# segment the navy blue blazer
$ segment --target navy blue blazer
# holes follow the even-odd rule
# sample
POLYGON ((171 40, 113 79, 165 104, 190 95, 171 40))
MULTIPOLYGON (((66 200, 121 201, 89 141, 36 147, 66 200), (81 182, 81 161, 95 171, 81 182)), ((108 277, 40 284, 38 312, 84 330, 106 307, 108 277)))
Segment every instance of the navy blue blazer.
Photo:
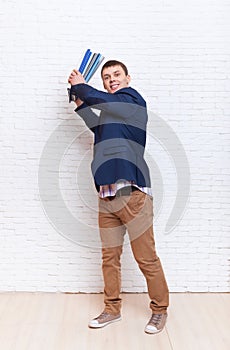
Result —
POLYGON ((146 130, 147 118, 146 102, 136 90, 130 87, 120 89, 112 94, 100 91, 86 84, 79 84, 71 86, 71 93, 79 97, 84 103, 75 110, 94 134, 94 155, 91 167, 97 192, 101 185, 112 184, 122 180, 134 181, 138 186, 145 187, 151 187, 149 172, 148 167, 144 159, 144 153, 146 141, 146 130), (99 116, 93 112, 92 108, 101 111, 99 116))

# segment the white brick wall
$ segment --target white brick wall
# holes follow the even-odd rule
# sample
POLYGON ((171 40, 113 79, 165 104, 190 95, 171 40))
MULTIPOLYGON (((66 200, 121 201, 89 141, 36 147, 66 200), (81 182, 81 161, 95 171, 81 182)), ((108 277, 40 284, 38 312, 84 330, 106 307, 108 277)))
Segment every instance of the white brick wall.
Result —
MULTIPOLYGON (((68 105, 66 93, 67 77, 72 68, 78 65, 86 48, 101 52, 108 59, 115 58, 125 62, 129 68, 132 79, 132 86, 140 91, 147 100, 149 109, 162 118, 178 136, 187 154, 191 173, 191 187, 189 203, 182 219, 171 234, 164 235, 165 225, 175 198, 176 183, 174 166, 161 145, 151 136, 154 130, 154 120, 150 118, 147 151, 147 157, 155 160, 164 181, 164 200, 161 210, 156 206, 155 233, 158 251, 162 261, 171 291, 229 291, 229 191, 229 104, 230 4, 227 0, 171 1, 167 0, 125 1, 62 1, 26 0, 22 2, 1 0, 0 13, 1 36, 0 41, 1 56, 0 155, 1 162, 0 175, 0 264, 1 291, 71 291, 94 292, 103 291, 98 233, 96 226, 96 214, 97 200, 89 170, 83 174, 80 169, 76 179, 76 169, 84 153, 86 166, 90 163, 92 139, 83 122, 73 112, 74 104, 68 105), (85 131, 69 148, 60 168, 60 187, 68 208, 83 224, 76 229, 75 243, 56 231, 44 213, 39 195, 38 180, 39 161, 44 147, 55 128, 63 122, 66 122, 62 136, 85 131), (81 184, 80 195, 77 189, 76 182, 81 184)), ((132 256, 129 245, 125 244, 122 258, 124 291, 146 291, 145 282, 132 256)), ((102 89, 99 73, 90 81, 95 87, 102 89)))

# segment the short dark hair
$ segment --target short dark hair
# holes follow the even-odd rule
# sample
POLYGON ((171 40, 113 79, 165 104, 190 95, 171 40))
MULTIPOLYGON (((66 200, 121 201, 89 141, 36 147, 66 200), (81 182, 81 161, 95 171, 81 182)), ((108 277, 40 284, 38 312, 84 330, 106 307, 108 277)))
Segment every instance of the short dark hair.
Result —
POLYGON ((102 67, 101 72, 101 77, 103 73, 103 71, 104 69, 110 67, 118 65, 121 66, 124 71, 126 76, 128 75, 128 70, 126 66, 126 65, 119 61, 115 60, 110 60, 106 62, 102 67))

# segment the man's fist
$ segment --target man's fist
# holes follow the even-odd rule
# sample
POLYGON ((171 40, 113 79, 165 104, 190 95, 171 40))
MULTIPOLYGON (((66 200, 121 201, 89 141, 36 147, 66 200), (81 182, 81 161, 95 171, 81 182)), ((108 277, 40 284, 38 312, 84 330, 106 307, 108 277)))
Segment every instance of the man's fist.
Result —
POLYGON ((71 73, 69 77, 68 82, 69 83, 72 85, 83 84, 81 83, 86 83, 85 79, 84 78, 80 72, 74 69, 71 73))

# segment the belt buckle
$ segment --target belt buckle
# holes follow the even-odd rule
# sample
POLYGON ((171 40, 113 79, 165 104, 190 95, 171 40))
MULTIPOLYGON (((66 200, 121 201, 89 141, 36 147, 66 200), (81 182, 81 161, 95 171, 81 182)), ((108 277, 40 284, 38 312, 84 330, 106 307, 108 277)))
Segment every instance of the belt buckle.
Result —
POLYGON ((132 186, 126 186, 122 188, 117 191, 116 195, 117 197, 126 196, 124 195, 129 196, 132 192, 132 186))
POLYGON ((122 189, 119 190, 118 189, 115 195, 116 198, 117 196, 117 198, 122 196, 122 192, 121 191, 122 189))

